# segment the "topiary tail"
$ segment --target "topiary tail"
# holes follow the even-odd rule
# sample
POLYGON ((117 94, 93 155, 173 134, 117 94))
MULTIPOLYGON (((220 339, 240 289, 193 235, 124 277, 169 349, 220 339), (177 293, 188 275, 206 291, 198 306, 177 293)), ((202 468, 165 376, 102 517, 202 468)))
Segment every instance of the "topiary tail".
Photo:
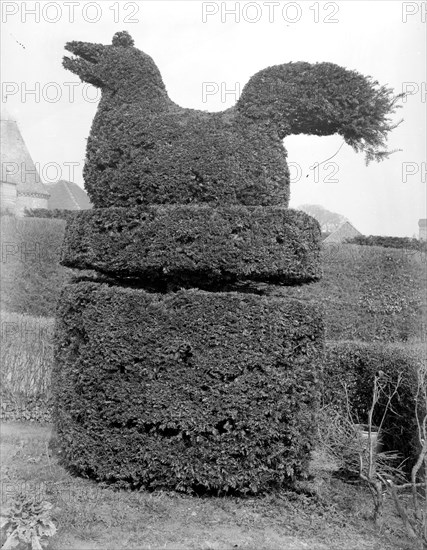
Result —
POLYGON ((393 90, 379 84, 371 78, 331 63, 315 63, 299 62, 273 66, 260 71, 251 78, 244 88, 236 106, 239 114, 277 133, 281 140, 291 134, 308 134, 321 136, 337 134, 343 136, 344 140, 358 152, 365 151, 367 160, 381 160, 391 153, 381 149, 385 147, 388 134, 398 124, 393 124, 389 117, 396 111, 398 99, 403 95, 394 95, 393 90))

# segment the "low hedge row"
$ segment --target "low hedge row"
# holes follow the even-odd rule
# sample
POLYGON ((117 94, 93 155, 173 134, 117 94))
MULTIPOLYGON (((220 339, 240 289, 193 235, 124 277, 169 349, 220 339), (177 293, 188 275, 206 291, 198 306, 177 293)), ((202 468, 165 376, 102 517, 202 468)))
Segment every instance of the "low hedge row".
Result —
MULTIPOLYGON (((405 467, 408 472, 416 460, 419 449, 415 411, 415 398, 417 390, 417 370, 425 364, 426 351, 425 346, 411 346, 399 344, 371 343, 348 341, 328 342, 325 351, 325 361, 323 395, 323 404, 337 404, 347 415, 347 401, 344 385, 347 389, 349 403, 354 419, 366 424, 372 399, 374 375, 382 370, 385 387, 375 411, 373 423, 379 425, 385 409, 386 397, 395 387, 398 377, 402 376, 397 395, 393 398, 383 426, 383 439, 385 450, 398 451, 406 461, 405 467)), ((422 400, 418 403, 420 415, 425 412, 425 404, 422 400)))
POLYGON ((235 293, 212 293, 196 290, 184 290, 165 295, 86 281, 68 285, 63 291, 58 312, 56 339, 56 358, 52 380, 55 404, 54 419, 64 464, 78 473, 125 487, 165 488, 188 491, 254 493, 287 483, 305 474, 315 434, 314 415, 318 398, 324 333, 321 313, 317 308, 297 301, 235 293))
POLYGON ((234 206, 213 208, 209 206, 193 205, 189 206, 173 205, 143 207, 130 209, 120 208, 97 209, 80 212, 67 227, 63 249, 62 262, 65 266, 83 269, 94 269, 117 277, 133 277, 155 282, 169 280, 187 286, 201 286, 206 287, 215 282, 221 283, 245 279, 290 284, 317 280, 321 277, 320 258, 320 230, 317 221, 300 211, 271 207, 252 207, 234 206))
POLYGON ((326 340, 353 340, 395 342, 425 339, 427 323, 426 264, 424 255, 417 251, 345 244, 341 245, 323 246, 321 257, 324 274, 320 282, 309 285, 277 288, 280 292, 298 299, 305 299, 323 305, 325 312, 326 340))
POLYGON ((74 218, 79 211, 78 210, 56 209, 50 209, 39 208, 35 209, 25 209, 25 216, 31 218, 57 219, 61 219, 66 221, 74 219, 74 218))
POLYGON ((427 252, 427 242, 419 240, 415 238, 390 236, 377 236, 371 235, 369 236, 359 235, 347 241, 353 244, 369 246, 379 246, 387 248, 403 249, 427 252))
POLYGON ((2 255, 0 297, 1 306, 3 310, 36 316, 53 316, 59 290, 70 277, 72 272, 59 264, 63 239, 65 231, 65 221, 58 219, 20 218, 9 216, 1 216, 0 220, 2 255))
POLYGON ((48 423, 52 423, 52 410, 53 404, 51 398, 45 395, 30 396, 26 395, 14 395, 2 392, 0 400, 0 420, 6 422, 27 422, 48 423))

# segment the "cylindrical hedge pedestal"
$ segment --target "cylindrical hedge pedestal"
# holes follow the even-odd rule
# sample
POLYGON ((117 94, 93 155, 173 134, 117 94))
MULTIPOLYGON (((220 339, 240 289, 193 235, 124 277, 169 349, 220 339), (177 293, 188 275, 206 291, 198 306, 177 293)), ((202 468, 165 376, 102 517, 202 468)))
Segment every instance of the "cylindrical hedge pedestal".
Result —
POLYGON ((129 278, 137 280, 140 286, 150 283, 172 282, 179 285, 209 289, 214 285, 219 288, 227 282, 254 281, 285 285, 306 283, 319 280, 321 276, 320 255, 320 229, 317 221, 303 212, 279 207, 250 207, 239 205, 216 207, 208 205, 178 205, 174 204, 127 208, 107 208, 81 211, 67 227, 63 249, 62 263, 69 267, 81 269, 93 269, 118 279, 129 278))
POLYGON ((56 333, 56 361, 53 376, 56 427, 63 463, 77 472, 124 487, 166 488, 189 491, 255 493, 290 481, 305 471, 314 434, 313 414, 317 396, 323 341, 322 314, 316 307, 299 301, 231 292, 227 293, 186 290, 168 294, 149 293, 144 290, 92 282, 76 282, 68 285, 63 291, 59 308, 56 333))

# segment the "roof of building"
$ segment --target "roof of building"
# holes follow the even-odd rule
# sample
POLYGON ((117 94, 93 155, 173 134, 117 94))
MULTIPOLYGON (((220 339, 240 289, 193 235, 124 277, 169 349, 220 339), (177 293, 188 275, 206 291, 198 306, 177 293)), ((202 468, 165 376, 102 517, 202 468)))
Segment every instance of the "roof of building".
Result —
POLYGON ((79 186, 76 183, 64 180, 60 180, 54 184, 45 186, 50 195, 48 202, 48 207, 50 210, 55 209, 78 210, 92 209, 92 205, 86 192, 79 186))
POLYGON ((350 239, 363 234, 357 230, 349 221, 344 223, 324 240, 323 243, 327 244, 330 243, 342 243, 348 239, 350 239))
POLYGON ((16 121, 8 114, 2 113, 1 124, 1 165, 2 169, 1 180, 8 183, 16 184, 18 194, 35 194, 44 196, 48 199, 48 193, 42 182, 39 174, 26 146, 16 121))

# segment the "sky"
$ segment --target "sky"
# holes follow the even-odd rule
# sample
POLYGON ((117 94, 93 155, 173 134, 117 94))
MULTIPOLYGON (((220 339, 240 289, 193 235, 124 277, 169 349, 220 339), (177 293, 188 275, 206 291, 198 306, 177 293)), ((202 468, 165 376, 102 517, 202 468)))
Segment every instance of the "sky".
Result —
POLYGON ((171 99, 182 106, 209 111, 220 111, 234 105, 244 85, 254 73, 269 66, 293 61, 332 62, 370 76, 398 92, 407 91, 394 120, 405 119, 389 136, 388 149, 401 149, 384 162, 365 165, 364 155, 356 153, 337 136, 320 137, 301 135, 284 139, 291 173, 291 208, 303 204, 318 204, 347 217, 362 234, 406 236, 418 235, 418 219, 426 217, 426 2, 347 0, 332 2, 300 1, 216 2, 172 0, 128 1, 58 1, 20 2, 2 0, 1 74, 2 88, 2 111, 16 119, 28 148, 44 182, 51 183, 59 179, 68 179, 84 187, 82 172, 87 138, 101 93, 62 67, 65 42, 76 40, 110 44, 115 31, 126 30, 133 36, 136 46, 151 56, 159 68, 171 99))

